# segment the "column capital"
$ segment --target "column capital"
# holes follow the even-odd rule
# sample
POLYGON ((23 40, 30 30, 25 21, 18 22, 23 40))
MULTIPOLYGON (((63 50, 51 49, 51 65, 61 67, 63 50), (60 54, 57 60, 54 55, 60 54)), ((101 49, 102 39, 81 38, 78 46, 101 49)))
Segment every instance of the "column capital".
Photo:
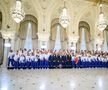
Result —
POLYGON ((50 33, 37 33, 38 37, 38 40, 43 41, 48 41, 50 36, 50 33))
POLYGON ((68 36, 68 41, 70 42, 77 43, 77 42, 79 38, 79 36, 68 36))
POLYGON ((13 30, 2 30, 0 31, 1 33, 3 38, 5 39, 9 39, 10 38, 11 39, 15 37, 15 31, 13 30))
POLYGON ((102 38, 97 38, 95 39, 96 43, 97 44, 102 45, 104 39, 102 38))

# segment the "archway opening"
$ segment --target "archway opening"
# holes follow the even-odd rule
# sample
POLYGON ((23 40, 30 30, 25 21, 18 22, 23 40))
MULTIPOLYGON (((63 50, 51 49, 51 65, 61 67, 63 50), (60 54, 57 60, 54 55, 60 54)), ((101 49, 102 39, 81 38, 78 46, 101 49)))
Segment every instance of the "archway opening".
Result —
POLYGON ((35 16, 30 15, 26 15, 24 20, 21 22, 20 27, 18 33, 17 42, 16 42, 18 46, 17 49, 21 48, 24 49, 24 48, 29 49, 37 49, 38 47, 38 38, 37 34, 38 30, 38 22, 37 18, 33 17, 35 16))
POLYGON ((67 38, 66 29, 63 28, 59 23, 59 19, 57 18, 55 19, 53 19, 51 23, 51 27, 50 36, 50 49, 53 49, 59 47, 60 48, 61 46, 61 49, 67 49, 67 38), (57 46, 56 47, 57 44, 55 43, 59 43, 61 45, 57 46), (59 31, 60 29, 60 35, 59 32, 59 31), (60 41, 61 42, 58 41, 59 39, 60 41), (59 35, 58 37, 58 33, 59 35), (59 38, 60 36, 60 40, 59 38), (58 29, 59 29, 59 30, 58 30, 58 29))
POLYGON ((91 39, 90 34, 90 27, 88 23, 84 21, 80 21, 79 24, 79 35, 78 48, 79 52, 81 50, 90 50, 90 37, 91 39))

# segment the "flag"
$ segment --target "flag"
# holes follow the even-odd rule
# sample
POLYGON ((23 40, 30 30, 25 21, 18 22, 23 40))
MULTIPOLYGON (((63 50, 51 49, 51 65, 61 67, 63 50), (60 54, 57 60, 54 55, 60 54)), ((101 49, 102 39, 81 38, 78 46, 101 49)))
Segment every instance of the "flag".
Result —
POLYGON ((76 56, 75 61, 77 65, 78 62, 78 56, 76 56))

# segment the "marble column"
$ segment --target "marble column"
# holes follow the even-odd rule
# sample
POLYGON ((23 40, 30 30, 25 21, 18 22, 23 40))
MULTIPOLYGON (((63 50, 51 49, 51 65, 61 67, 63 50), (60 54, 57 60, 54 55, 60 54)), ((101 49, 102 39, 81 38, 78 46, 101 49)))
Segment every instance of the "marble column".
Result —
POLYGON ((77 42, 79 38, 79 36, 68 36, 69 40, 68 38, 68 49, 70 49, 76 51, 77 48, 76 47, 77 42))
MULTIPOLYGON (((4 58, 2 59, 4 59, 3 63, 3 67, 6 67, 7 66, 8 58, 8 54, 10 47, 5 47, 4 45, 4 58)), ((3 38, 5 39, 5 43, 9 42, 8 41, 8 39, 7 38, 3 38)))
MULTIPOLYGON (((14 50, 14 38, 13 38, 15 35, 15 31, 11 30, 1 30, 1 32, 2 36, 5 41, 6 44, 10 38, 11 40, 12 38, 11 42, 11 46, 14 50)), ((8 54, 10 47, 4 47, 4 51, 3 64, 3 65, 1 66, 6 67, 7 63, 8 54)))
POLYGON ((14 52, 15 48, 15 37, 10 37, 11 41, 11 48, 14 52))
POLYGON ((50 34, 48 33, 37 33, 38 37, 38 49, 44 49, 48 50, 49 48, 49 38, 50 34))
POLYGON ((95 46, 97 51, 101 51, 102 49, 103 38, 96 38, 95 41, 95 46))

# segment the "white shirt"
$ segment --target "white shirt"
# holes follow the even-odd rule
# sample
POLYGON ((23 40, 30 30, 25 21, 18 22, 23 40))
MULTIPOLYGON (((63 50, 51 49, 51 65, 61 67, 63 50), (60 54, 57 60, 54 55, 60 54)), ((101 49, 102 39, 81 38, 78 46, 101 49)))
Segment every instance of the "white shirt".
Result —
POLYGON ((48 60, 49 56, 49 54, 45 54, 45 60, 48 60))
POLYGON ((15 54, 14 59, 16 62, 18 59, 19 57, 20 56, 15 54))
POLYGON ((33 62, 34 61, 36 57, 32 55, 30 58, 33 62))
POLYGON ((44 59, 44 55, 42 54, 39 55, 40 60, 43 60, 44 59))
POLYGON ((22 51, 20 49, 19 51, 19 56, 23 55, 22 54, 22 51))
POLYGON ((26 56, 27 55, 27 51, 24 51, 24 55, 26 56))
POLYGON ((26 61, 31 61, 30 56, 26 56, 26 61))
POLYGON ((75 56, 72 56, 72 61, 76 60, 75 59, 75 56))
POLYGON ((14 55, 14 53, 13 52, 9 52, 8 57, 8 58, 12 59, 14 55))
POLYGON ((20 62, 24 62, 25 58, 26 57, 21 56, 19 60, 20 62))

